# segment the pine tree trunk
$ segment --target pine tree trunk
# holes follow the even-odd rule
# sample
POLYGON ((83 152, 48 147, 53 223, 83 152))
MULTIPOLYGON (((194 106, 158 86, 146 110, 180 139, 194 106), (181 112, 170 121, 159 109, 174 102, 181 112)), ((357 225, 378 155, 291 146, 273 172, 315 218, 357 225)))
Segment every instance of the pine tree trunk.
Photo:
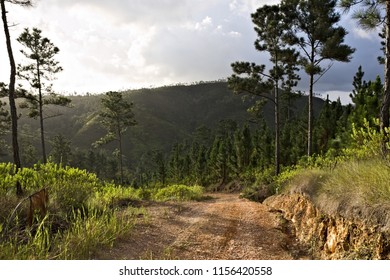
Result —
POLYGON ((386 21, 385 25, 386 31, 385 41, 386 46, 385 51, 385 64, 384 87, 384 94, 381 106, 380 113, 380 127, 381 131, 385 134, 385 138, 383 142, 382 149, 385 155, 387 153, 387 149, 386 145, 389 141, 388 136, 385 130, 387 128, 389 128, 389 119, 390 97, 390 2, 386 0, 386 21))
POLYGON ((312 74, 310 74, 310 86, 308 100, 308 143, 307 155, 310 156, 312 155, 312 142, 313 118, 313 93, 314 75, 312 74))
MULTIPOLYGON (((9 100, 11 119, 12 141, 13 154, 13 158, 16 169, 16 174, 20 170, 21 166, 19 151, 18 138, 17 117, 17 113, 15 101, 16 66, 12 50, 10 35, 8 26, 7 15, 6 17, 7 12, 5 6, 5 0, 0 0, 1 7, 2 13, 2 18, 6 40, 6 44, 9 58, 10 66, 10 73, 9 96, 9 100)), ((19 181, 17 181, 16 186, 16 191, 17 195, 22 195, 23 191, 21 185, 19 181)))
POLYGON ((279 104, 279 93, 278 84, 276 81, 275 90, 275 176, 279 175, 280 171, 280 123, 279 104))
POLYGON ((42 152, 43 163, 46 164, 47 162, 47 158, 45 141, 44 132, 44 126, 43 107, 43 102, 42 91, 40 68, 39 62, 37 61, 38 82, 39 89, 38 87, 39 95, 39 110, 40 128, 42 152))
POLYGON ((124 171, 123 170, 123 155, 122 138, 122 134, 120 128, 118 128, 118 132, 119 148, 119 156, 120 174, 120 181, 123 186, 124 171))

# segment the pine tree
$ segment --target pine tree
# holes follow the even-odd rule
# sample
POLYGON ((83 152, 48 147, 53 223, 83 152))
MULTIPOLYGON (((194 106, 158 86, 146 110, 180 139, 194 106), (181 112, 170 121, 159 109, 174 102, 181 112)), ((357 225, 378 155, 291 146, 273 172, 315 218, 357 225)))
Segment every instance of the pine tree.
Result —
POLYGON ((245 125, 242 130, 240 129, 237 130, 234 135, 234 152, 233 150, 234 165, 237 175, 243 172, 250 166, 251 160, 251 156, 253 148, 252 143, 252 138, 250 130, 248 125, 245 125))
POLYGON ((207 150, 205 146, 201 145, 198 150, 194 164, 195 179, 195 183, 198 184, 202 185, 206 183, 206 179, 207 161, 207 150))
POLYGON ((320 154, 325 154, 331 146, 332 142, 332 139, 335 139, 338 132, 339 125, 338 124, 344 113, 340 99, 336 101, 330 102, 329 97, 326 98, 325 104, 321 110, 318 120, 317 119, 314 134, 314 152, 320 154))
POLYGON ((282 130, 281 135, 281 143, 285 148, 282 150, 281 161, 284 165, 292 165, 297 163, 300 158, 306 154, 307 144, 307 135, 306 131, 307 119, 307 110, 306 110, 295 117, 285 124, 282 130))
MULTIPOLYGON (((1 11, 4 33, 5 34, 7 51, 10 65, 10 80, 8 93, 10 110, 11 120, 12 141, 13 159, 16 169, 16 174, 21 168, 21 164, 19 147, 18 138, 18 123, 17 125, 18 118, 15 99, 16 97, 16 65, 13 53, 10 31, 9 30, 7 15, 8 11, 6 9, 5 3, 7 2, 13 4, 23 6, 31 6, 31 0, 0 0, 1 11)), ((16 183, 16 194, 19 196, 23 194, 23 190, 18 180, 16 183)))
POLYGON ((33 118, 39 118, 43 162, 46 163, 47 159, 45 139, 44 120, 46 117, 44 115, 44 106, 50 104, 62 106, 67 106, 71 101, 70 99, 59 95, 52 91, 52 83, 46 84, 46 81, 51 81, 56 73, 62 71, 62 68, 57 61, 55 61, 54 56, 58 54, 59 50, 48 38, 42 37, 42 31, 34 27, 31 33, 27 27, 17 40, 28 50, 21 50, 22 54, 33 62, 23 66, 18 64, 18 76, 28 81, 32 89, 38 92, 37 93, 27 94, 25 97, 27 101, 23 105, 24 108, 29 108, 30 110, 29 116, 33 118))
POLYGON ((183 146, 177 143, 173 146, 173 147, 170 153, 170 158, 168 164, 168 171, 170 179, 175 183, 180 183, 183 179, 183 168, 184 162, 183 155, 184 151, 183 150, 183 146))
POLYGON ((305 71, 309 76, 308 116, 308 130, 307 153, 309 157, 312 153, 312 141, 314 116, 313 107, 314 84, 329 70, 332 64, 324 68, 321 63, 326 60, 345 62, 349 62, 355 50, 342 42, 347 33, 343 27, 337 25, 340 20, 340 16, 335 10, 337 0, 283 0, 281 4, 288 17, 292 20, 291 28, 286 40, 289 44, 297 47, 300 51, 301 55, 301 63, 305 71), (315 76, 319 76, 316 80, 315 81, 315 76))
POLYGON ((162 184, 162 188, 166 186, 166 181, 168 174, 166 161, 162 151, 157 150, 153 152, 153 160, 155 164, 157 169, 156 174, 158 178, 158 181, 162 184))
POLYGON ((380 101, 383 95, 383 85, 379 76, 378 75, 375 81, 368 81, 368 82, 364 80, 364 73, 361 66, 358 69, 358 70, 353 79, 353 84, 354 88, 350 96, 353 103, 354 103, 354 107, 349 118, 350 122, 355 124, 355 126, 359 127, 363 126, 365 118, 372 126, 376 125, 374 119, 379 118, 380 101))
MULTIPOLYGON (((67 139, 62 134, 58 134, 51 139, 51 143, 52 149, 50 153, 51 156, 53 161, 58 164, 62 164, 67 165, 70 163, 71 149, 71 141, 67 139)), ((95 165, 90 165, 93 166, 95 165)))
POLYGON ((111 91, 106 93, 104 97, 101 99, 101 103, 102 107, 99 115, 101 119, 101 125, 107 130, 107 134, 97 141, 95 142, 94 146, 99 146, 114 141, 114 140, 118 142, 118 158, 120 173, 120 179, 122 184, 124 176, 123 163, 123 135, 131 125, 132 126, 136 125, 136 122, 134 118, 134 114, 132 111, 133 103, 127 101, 123 99, 122 93, 118 92, 113 92, 111 91))
POLYGON ((212 173, 212 178, 218 181, 220 186, 224 185, 228 181, 229 171, 229 160, 231 149, 230 137, 224 138, 220 136, 216 136, 210 154, 210 169, 212 173))
POLYGON ((351 9, 351 8, 356 5, 360 7, 353 13, 353 17, 357 20, 362 27, 366 29, 375 29, 381 25, 384 31, 381 36, 384 41, 382 44, 382 48, 385 54, 385 58, 380 60, 384 65, 384 83, 383 96, 380 108, 380 128, 386 136, 383 142, 382 148, 384 153, 387 153, 386 141, 387 143, 389 141, 389 137, 386 133, 385 128, 389 128, 390 124, 389 112, 390 108, 390 1, 386 0, 340 0, 340 6, 347 10, 351 9))
POLYGON ((262 170, 268 168, 272 161, 273 157, 273 147, 272 142, 273 136, 272 138, 271 132, 266 123, 264 119, 260 119, 259 128, 255 132, 253 136, 253 147, 251 155, 251 163, 252 167, 261 169, 262 170))
POLYGON ((274 107, 275 139, 275 173, 279 175, 280 167, 280 113, 279 90, 282 85, 289 86, 293 86, 298 77, 295 73, 295 68, 297 56, 294 50, 286 46, 284 38, 287 33, 289 26, 289 19, 280 5, 275 5, 271 6, 265 5, 256 11, 252 16, 252 20, 255 25, 255 30, 258 36, 255 42, 255 47, 259 52, 267 51, 270 55, 270 59, 273 65, 268 74, 265 70, 265 65, 258 65, 254 63, 244 62, 236 62, 231 65, 235 74, 228 79, 229 87, 236 93, 245 92, 263 98, 273 103, 274 107), (286 82, 284 77, 287 77, 288 82, 286 82), (273 91, 273 95, 268 93, 273 91))

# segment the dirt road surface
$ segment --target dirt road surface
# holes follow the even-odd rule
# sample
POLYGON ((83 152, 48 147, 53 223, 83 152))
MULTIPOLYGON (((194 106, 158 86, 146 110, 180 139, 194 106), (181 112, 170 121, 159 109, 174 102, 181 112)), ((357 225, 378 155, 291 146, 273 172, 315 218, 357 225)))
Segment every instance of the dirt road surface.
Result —
POLYGON ((148 213, 146 218, 140 218, 130 236, 117 241, 113 248, 102 251, 96 255, 96 259, 119 259, 134 260, 147 259, 208 260, 243 260, 264 259, 275 260, 308 259, 307 251, 296 242, 285 221, 277 211, 273 211, 262 204, 239 198, 239 194, 211 194, 209 199, 199 202, 176 202, 150 203, 144 206, 148 213))

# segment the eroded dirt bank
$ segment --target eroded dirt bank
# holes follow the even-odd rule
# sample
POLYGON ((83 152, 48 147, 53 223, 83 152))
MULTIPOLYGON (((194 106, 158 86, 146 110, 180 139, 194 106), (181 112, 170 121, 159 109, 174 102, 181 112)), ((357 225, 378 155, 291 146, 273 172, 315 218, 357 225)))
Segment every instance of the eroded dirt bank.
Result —
POLYGON ((249 260, 254 259, 302 259, 309 258, 305 249, 299 245, 287 226, 286 221, 281 215, 279 211, 272 211, 268 206, 258 203, 239 198, 239 194, 211 194, 211 198, 201 202, 163 203, 152 203, 145 206, 147 213, 147 218, 140 218, 131 235, 118 241, 112 249, 101 251, 95 257, 99 259, 235 259, 249 260))
POLYGON ((365 206, 343 206, 342 202, 332 214, 325 210, 326 207, 317 206, 309 196, 302 193, 290 193, 271 197, 265 200, 264 204, 273 209, 280 211, 285 219, 291 222, 296 236, 299 241, 310 247, 314 257, 324 259, 390 259, 390 241, 389 218, 390 208, 382 205, 369 207, 365 206))

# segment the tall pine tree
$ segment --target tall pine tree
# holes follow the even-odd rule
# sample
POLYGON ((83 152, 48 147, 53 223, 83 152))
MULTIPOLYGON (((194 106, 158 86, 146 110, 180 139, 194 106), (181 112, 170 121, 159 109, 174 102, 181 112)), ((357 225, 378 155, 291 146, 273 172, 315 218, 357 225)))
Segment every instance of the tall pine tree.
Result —
POLYGON ((267 51, 270 55, 270 59, 273 65, 268 74, 265 70, 265 65, 258 65, 254 63, 242 62, 234 62, 232 66, 234 73, 228 80, 229 86, 236 93, 245 92, 266 99, 274 104, 275 143, 275 175, 279 174, 280 168, 280 111, 279 92, 285 76, 291 81, 283 84, 290 86, 294 85, 294 80, 298 80, 298 76, 294 73, 297 57, 294 51, 286 46, 284 38, 287 33, 289 25, 289 19, 280 5, 275 5, 271 6, 265 5, 256 11, 252 16, 252 20, 255 25, 255 30, 258 36, 255 42, 255 47, 259 52, 267 51), (273 90, 273 94, 268 93, 273 90))
POLYGON ((349 62, 354 51, 354 49, 344 43, 344 39, 347 33, 343 27, 339 26, 340 16, 335 10, 337 0, 283 0, 281 5, 283 6, 288 18, 292 19, 290 31, 287 37, 287 42, 300 50, 302 67, 309 76, 308 116, 308 140, 307 153, 309 157, 312 153, 313 131, 314 114, 313 106, 314 85, 323 74, 328 71, 332 64, 325 67, 321 63, 326 60, 345 62, 349 62), (316 75, 319 78, 315 79, 316 75))
POLYGON ((35 118, 39 118, 43 162, 46 163, 47 157, 45 139, 44 120, 46 117, 44 114, 44 106, 49 104, 64 106, 68 105, 72 101, 68 98, 59 95, 52 91, 52 84, 46 82, 53 80, 55 74, 63 70, 62 68, 54 58, 54 56, 58 54, 59 50, 48 38, 42 37, 42 31, 36 28, 35 27, 31 32, 27 27, 18 38, 18 42, 22 44, 27 50, 21 50, 22 54, 32 62, 26 65, 18 65, 18 76, 28 81, 31 87, 34 92, 25 96, 27 101, 22 105, 30 110, 29 116, 35 118))

